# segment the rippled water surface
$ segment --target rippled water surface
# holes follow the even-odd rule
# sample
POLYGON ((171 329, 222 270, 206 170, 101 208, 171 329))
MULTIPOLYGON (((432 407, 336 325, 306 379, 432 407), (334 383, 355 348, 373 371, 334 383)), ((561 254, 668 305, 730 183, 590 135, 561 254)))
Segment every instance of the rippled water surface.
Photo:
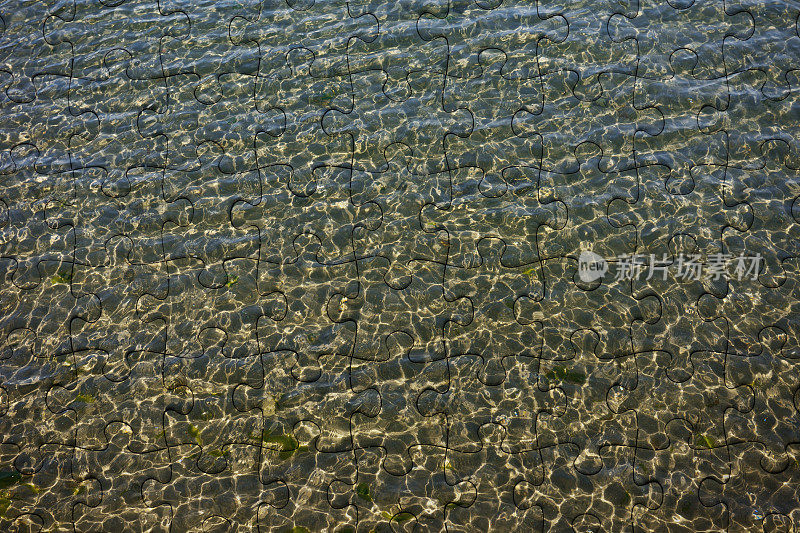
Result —
POLYGON ((365 1, 14 0, 0 2, 0 525, 2 531, 463 531, 793 531, 800 527, 800 299, 800 40, 797 2, 771 0, 365 1))

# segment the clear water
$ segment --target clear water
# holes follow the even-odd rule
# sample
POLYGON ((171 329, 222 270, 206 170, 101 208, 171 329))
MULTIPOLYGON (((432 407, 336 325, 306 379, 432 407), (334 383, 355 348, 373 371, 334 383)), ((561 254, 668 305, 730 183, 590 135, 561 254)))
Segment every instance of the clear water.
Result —
POLYGON ((0 108, 0 529, 26 531, 756 531, 798 527, 800 303, 800 156, 798 152, 800 41, 797 3, 773 1, 416 2, 88 1, 43 3, 18 0, 0 3, 0 108), (709 273, 720 256, 731 260, 717 276, 685 276, 689 257, 709 273), (759 257, 756 271, 737 277, 737 258, 759 257), (608 271, 600 278, 583 277, 587 257, 608 271), (643 260, 639 277, 622 276, 632 254, 643 260), (668 267, 665 278, 647 269, 656 258, 668 267))

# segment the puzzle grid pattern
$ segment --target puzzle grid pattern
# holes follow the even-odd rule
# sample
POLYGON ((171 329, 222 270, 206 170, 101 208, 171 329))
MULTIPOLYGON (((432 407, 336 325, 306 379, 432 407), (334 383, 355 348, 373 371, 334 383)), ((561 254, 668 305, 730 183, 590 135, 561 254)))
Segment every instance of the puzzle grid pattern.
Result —
POLYGON ((14 531, 797 531, 800 527, 800 373, 800 200, 800 38, 796 3, 771 0, 373 1, 14 0, 0 4, 0 273, 0 530, 14 531), (719 255, 762 254, 762 269, 746 279, 617 278, 611 275, 622 254, 653 255, 674 266, 681 254, 719 255), (611 261, 610 274, 590 283, 579 279, 577 258, 587 249, 611 261))

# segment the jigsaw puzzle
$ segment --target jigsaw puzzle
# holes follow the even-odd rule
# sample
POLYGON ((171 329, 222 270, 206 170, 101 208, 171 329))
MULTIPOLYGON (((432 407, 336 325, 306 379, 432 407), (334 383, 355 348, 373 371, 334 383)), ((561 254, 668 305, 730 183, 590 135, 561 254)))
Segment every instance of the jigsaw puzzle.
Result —
POLYGON ((790 0, 7 0, 0 7, 0 531, 519 532, 800 531, 800 3, 790 0))

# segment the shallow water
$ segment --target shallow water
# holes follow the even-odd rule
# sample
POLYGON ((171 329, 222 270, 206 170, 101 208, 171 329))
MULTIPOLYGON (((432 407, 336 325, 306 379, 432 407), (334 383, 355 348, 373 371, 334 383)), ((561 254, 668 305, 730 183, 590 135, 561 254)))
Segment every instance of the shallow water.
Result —
POLYGON ((800 354, 800 154, 798 150, 799 6, 789 2, 496 2, 143 1, 38 3, 0 1, 0 107, 0 529, 58 531, 766 531, 798 528, 800 413, 796 361, 800 354))

